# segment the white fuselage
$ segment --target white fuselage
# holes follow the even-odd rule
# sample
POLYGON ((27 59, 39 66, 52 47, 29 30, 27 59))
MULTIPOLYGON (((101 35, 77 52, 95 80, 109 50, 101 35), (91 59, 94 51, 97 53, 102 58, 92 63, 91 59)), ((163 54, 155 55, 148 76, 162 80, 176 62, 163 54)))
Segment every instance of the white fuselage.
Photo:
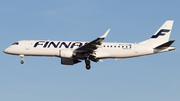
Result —
MULTIPOLYGON (((4 51, 7 53, 16 55, 35 56, 53 56, 60 57, 60 50, 69 50, 74 51, 75 49, 80 47, 86 44, 87 42, 69 41, 47 41, 29 40, 24 40, 22 41, 18 41, 18 45, 12 45, 5 49, 4 51)), ((98 48, 95 52, 96 58, 100 59, 107 58, 125 58, 141 56, 150 54, 154 54, 154 50, 151 46, 147 45, 140 44, 134 43, 114 43, 102 42, 102 43, 98 48)))

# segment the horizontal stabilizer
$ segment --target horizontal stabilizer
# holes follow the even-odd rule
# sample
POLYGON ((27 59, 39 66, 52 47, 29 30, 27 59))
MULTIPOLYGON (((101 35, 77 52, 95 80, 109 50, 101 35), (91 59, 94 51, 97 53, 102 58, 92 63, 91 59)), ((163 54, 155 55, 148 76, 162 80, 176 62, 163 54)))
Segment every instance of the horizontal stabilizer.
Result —
POLYGON ((164 49, 169 47, 175 40, 171 40, 171 41, 165 43, 161 45, 154 48, 155 49, 164 49))

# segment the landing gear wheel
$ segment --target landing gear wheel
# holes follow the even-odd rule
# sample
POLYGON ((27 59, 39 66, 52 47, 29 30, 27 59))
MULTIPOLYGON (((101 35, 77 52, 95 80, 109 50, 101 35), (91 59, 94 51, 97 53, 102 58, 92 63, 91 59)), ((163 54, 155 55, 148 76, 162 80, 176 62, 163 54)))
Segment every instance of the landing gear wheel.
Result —
POLYGON ((23 59, 19 62, 22 64, 24 63, 24 55, 18 55, 23 59))
POLYGON ((22 64, 25 62, 22 60, 19 62, 22 64))
POLYGON ((92 67, 90 65, 86 65, 86 69, 88 70, 92 67))
POLYGON ((91 68, 90 64, 90 60, 85 60, 86 65, 86 69, 89 70, 91 68))

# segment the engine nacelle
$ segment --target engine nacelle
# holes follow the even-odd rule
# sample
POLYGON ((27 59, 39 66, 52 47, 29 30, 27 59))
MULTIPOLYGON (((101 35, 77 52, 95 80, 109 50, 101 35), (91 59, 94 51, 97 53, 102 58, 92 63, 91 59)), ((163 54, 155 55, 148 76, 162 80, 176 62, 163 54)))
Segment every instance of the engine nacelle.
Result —
POLYGON ((66 65, 73 65, 80 62, 82 61, 72 59, 62 58, 61 59, 61 64, 66 65))
POLYGON ((59 55, 61 58, 72 58, 73 56, 73 51, 71 50, 60 50, 59 55))

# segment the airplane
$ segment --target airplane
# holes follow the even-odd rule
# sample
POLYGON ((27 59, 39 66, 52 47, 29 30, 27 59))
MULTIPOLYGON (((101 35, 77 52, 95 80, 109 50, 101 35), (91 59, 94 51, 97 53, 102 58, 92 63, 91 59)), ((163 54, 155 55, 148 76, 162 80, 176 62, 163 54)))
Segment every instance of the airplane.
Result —
POLYGON ((24 56, 48 56, 57 57, 61 58, 61 64, 66 65, 73 65, 78 63, 82 61, 80 60, 85 60, 86 68, 88 70, 91 68, 90 63, 90 61, 97 62, 103 62, 102 59, 111 58, 120 59, 125 58, 129 58, 142 56, 159 53, 175 50, 175 47, 171 47, 171 44, 176 40, 173 40, 169 41, 169 39, 171 31, 173 24, 174 20, 167 20, 156 32, 150 39, 143 41, 139 43, 116 43, 102 42, 106 37, 111 29, 108 29, 105 33, 105 34, 90 42, 70 41, 60 41, 40 40, 26 40, 18 41, 14 43, 10 46, 5 49, 4 52, 5 53, 13 55, 18 55, 23 59, 19 62, 22 64, 24 63, 24 56))

